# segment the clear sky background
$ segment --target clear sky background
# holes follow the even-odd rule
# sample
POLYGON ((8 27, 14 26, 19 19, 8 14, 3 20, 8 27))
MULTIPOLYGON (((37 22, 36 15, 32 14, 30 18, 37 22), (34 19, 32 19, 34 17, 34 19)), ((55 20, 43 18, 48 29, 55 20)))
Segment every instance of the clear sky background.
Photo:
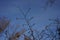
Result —
MULTIPOLYGON (((16 21, 17 23, 16 18, 16 17, 20 17, 21 19, 22 15, 18 8, 19 6, 24 12, 25 13, 30 7, 31 9, 32 10, 28 13, 30 13, 29 16, 33 16, 34 17, 33 24, 35 22, 36 23, 35 30, 37 27, 38 30, 43 28, 45 28, 41 26, 44 26, 50 23, 48 19, 51 18, 56 18, 57 16, 60 17, 60 0, 56 0, 56 1, 53 5, 52 7, 48 7, 47 10, 44 10, 43 8, 45 4, 46 1, 44 0, 0 0, 0 17, 5 16, 9 18, 10 20, 11 18, 11 24, 15 24, 16 21), (39 29, 39 27, 40 27, 40 28, 39 29)), ((21 21, 21 23, 22 23, 22 22, 21 21)))

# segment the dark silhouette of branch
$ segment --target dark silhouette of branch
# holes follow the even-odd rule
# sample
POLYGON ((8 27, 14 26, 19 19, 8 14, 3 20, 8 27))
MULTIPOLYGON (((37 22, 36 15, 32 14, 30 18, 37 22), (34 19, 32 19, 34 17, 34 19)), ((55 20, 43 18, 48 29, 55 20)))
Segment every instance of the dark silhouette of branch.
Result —
POLYGON ((7 27, 9 25, 10 21, 4 17, 2 17, 0 21, 0 33, 4 31, 7 27))
POLYGON ((32 39, 24 34, 24 40, 32 40, 32 39))
POLYGON ((22 30, 19 32, 17 32, 11 35, 8 39, 9 40, 18 40, 18 38, 27 30, 22 29, 24 30, 22 30))
POLYGON ((27 15, 31 9, 31 8, 28 9, 26 13, 25 14, 21 8, 19 8, 19 9, 24 17, 25 22, 26 20, 26 25, 28 26, 31 33, 31 35, 33 38, 33 40, 35 40, 32 28, 32 26, 36 25, 34 24, 30 25, 30 21, 34 18, 32 17, 29 19, 25 18, 27 17, 27 15))

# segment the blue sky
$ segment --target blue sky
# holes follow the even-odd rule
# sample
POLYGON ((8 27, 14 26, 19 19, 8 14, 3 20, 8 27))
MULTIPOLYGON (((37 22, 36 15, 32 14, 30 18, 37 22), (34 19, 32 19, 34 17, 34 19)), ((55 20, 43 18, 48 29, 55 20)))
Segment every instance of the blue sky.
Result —
POLYGON ((55 5, 54 3, 53 7, 48 7, 47 10, 45 10, 41 7, 43 7, 45 3, 45 0, 0 0, 0 16, 5 16, 9 18, 10 20, 11 18, 11 24, 15 24, 16 21, 17 23, 16 18, 16 17, 20 17, 21 19, 22 15, 18 8, 19 6, 24 12, 25 13, 30 7, 31 9, 32 10, 28 13, 30 13, 29 16, 33 16, 34 18, 33 22, 37 23, 36 24, 35 29, 37 28, 38 30, 40 26, 40 29, 44 28, 41 26, 44 26, 50 23, 48 20, 50 18, 54 18, 58 16, 59 18, 60 16, 60 0, 56 0, 55 5))

